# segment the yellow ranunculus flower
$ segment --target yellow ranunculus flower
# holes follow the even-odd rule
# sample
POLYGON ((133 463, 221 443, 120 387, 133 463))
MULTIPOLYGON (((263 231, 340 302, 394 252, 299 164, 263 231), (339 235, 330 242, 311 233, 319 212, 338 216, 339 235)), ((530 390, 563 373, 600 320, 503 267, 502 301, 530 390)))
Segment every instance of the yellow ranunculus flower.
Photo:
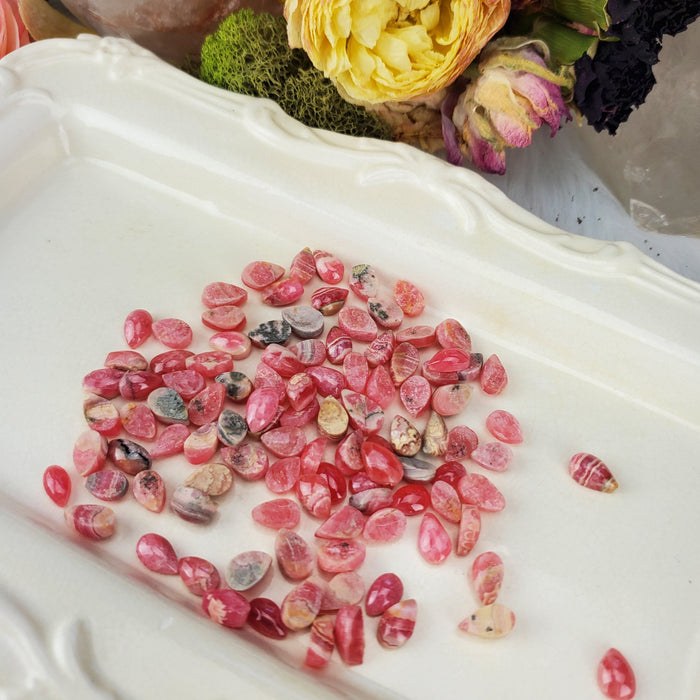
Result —
POLYGON ((460 75, 488 41, 504 24, 510 9, 510 0, 284 0, 290 47, 304 49, 314 65, 336 84, 342 96, 351 101, 367 104, 389 101, 402 101, 432 93, 450 84, 460 75))

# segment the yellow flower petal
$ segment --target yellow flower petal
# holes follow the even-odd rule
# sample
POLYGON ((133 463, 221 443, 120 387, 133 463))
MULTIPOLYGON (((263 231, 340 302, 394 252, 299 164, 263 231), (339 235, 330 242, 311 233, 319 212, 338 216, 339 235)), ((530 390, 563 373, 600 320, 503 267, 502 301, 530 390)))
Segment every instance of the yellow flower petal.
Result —
POLYGON ((489 40, 503 25, 510 9, 510 0, 285 0, 285 8, 290 46, 305 49, 315 66, 335 82, 340 92, 351 101, 366 103, 407 100, 435 92, 453 82, 464 70, 489 40))

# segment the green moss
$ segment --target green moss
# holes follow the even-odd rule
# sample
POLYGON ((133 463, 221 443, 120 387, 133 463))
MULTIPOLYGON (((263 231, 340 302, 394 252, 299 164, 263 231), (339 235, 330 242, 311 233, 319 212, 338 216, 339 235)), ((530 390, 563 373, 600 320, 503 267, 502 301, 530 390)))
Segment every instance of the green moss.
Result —
POLYGON ((391 139, 390 128, 375 115, 369 113, 362 107, 348 103, 340 96, 332 82, 313 66, 303 50, 288 48, 286 22, 283 17, 244 9, 231 15, 223 21, 215 33, 207 37, 202 48, 199 76, 205 82, 242 94, 273 99, 286 112, 306 125, 351 135, 391 139))

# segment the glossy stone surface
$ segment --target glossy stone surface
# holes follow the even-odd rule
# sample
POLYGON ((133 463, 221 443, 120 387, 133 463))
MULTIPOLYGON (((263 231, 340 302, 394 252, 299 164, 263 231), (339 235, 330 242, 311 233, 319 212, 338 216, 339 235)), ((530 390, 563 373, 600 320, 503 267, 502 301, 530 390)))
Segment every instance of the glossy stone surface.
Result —
POLYGON ((290 457, 299 456, 307 443, 306 434, 301 428, 290 426, 285 427, 273 428, 260 435, 260 439, 263 445, 274 455, 278 457, 290 457))
POLYGON ((116 524, 116 517, 114 511, 110 508, 105 506, 89 504, 80 504, 68 507, 64 511, 64 519, 69 528, 78 534, 89 539, 96 540, 106 539, 114 535, 116 524))
POLYGON ((108 399, 113 399, 120 395, 119 390, 119 383, 125 371, 117 368, 101 368, 92 371, 85 375, 82 381, 82 386, 85 391, 102 397, 108 399))
POLYGON ((477 473, 469 473, 460 479, 457 485, 457 490, 463 503, 477 506, 480 510, 491 512, 497 512, 503 510, 506 504, 505 498, 495 485, 486 477, 477 473))
POLYGON ((225 386, 227 398, 232 401, 238 403, 244 402, 250 395, 253 390, 253 383, 248 376, 241 372, 237 371, 231 371, 222 373, 216 376, 215 381, 221 383, 225 386))
POLYGON ((444 458, 446 462, 466 460, 478 446, 479 440, 475 431, 465 425, 458 425, 453 427, 448 431, 447 442, 444 458))
POLYGON ((269 466, 269 458, 263 447, 248 441, 235 446, 225 446, 221 448, 220 455, 222 462, 239 476, 248 481, 252 481, 263 478, 269 466))
POLYGON ((470 553, 478 541, 481 531, 481 516, 478 506, 463 504, 461 514, 456 542, 455 551, 458 556, 465 556, 470 553))
POLYGON ((403 477, 404 473, 402 464, 394 453, 378 444, 366 440, 362 445, 361 452, 365 467, 365 471, 372 481, 381 486, 393 487, 399 483, 403 477))
POLYGON ((427 325, 416 325, 404 327, 396 331, 396 339, 397 343, 408 342, 417 348, 423 348, 428 347, 435 342, 436 336, 434 327, 427 325))
POLYGON ((401 385, 399 391, 399 397, 402 404, 405 409, 411 417, 416 418, 420 416, 426 409, 429 406, 432 393, 432 389, 427 379, 421 376, 415 375, 405 380, 401 385))
POLYGON ((273 320, 262 322, 248 332, 248 336, 255 347, 260 348, 264 348, 272 344, 278 344, 282 345, 287 342, 291 335, 292 329, 291 325, 286 320, 274 319, 273 320))
POLYGON ((152 461, 149 451, 142 445, 133 441, 120 438, 111 440, 108 444, 107 456, 114 466, 129 475, 134 475, 144 470, 150 469, 152 461))
POLYGON ((346 355, 343 361, 343 371, 345 375, 347 387, 353 391, 363 393, 366 385, 369 374, 369 364, 363 353, 352 351, 346 355))
POLYGON ((279 566, 284 575, 293 580, 300 580, 309 576, 313 570, 315 562, 315 555, 310 546, 302 536, 289 529, 281 528, 278 533, 275 540, 275 555, 279 566))
POLYGON ((379 277, 375 268, 371 264, 362 263, 353 266, 348 284, 350 288, 355 294, 359 298, 366 301, 370 297, 374 296, 379 292, 380 286, 379 277))
POLYGON ((431 456, 441 456, 446 452, 447 444, 447 427, 443 418, 436 410, 431 411, 423 433, 423 444, 422 449, 425 454, 431 456))
POLYGON ((124 371, 143 371, 148 369, 149 362, 144 355, 138 352, 131 350, 120 350, 107 353, 104 363, 105 368, 116 369, 124 371))
POLYGON ((484 393, 491 395, 498 395, 504 390, 508 382, 508 375, 498 355, 492 354, 485 360, 480 376, 480 385, 484 393))
POLYGON ((168 372, 182 370, 186 369, 186 360, 194 354, 193 352, 185 349, 174 349, 157 354, 151 359, 150 366, 151 371, 157 374, 161 374, 168 372))
POLYGON ((319 412, 317 418, 317 426, 320 434, 325 437, 331 440, 338 440, 344 436, 348 428, 349 424, 348 414, 343 406, 338 400, 331 396, 326 396, 320 404, 319 412))
POLYGON ((381 408, 386 410, 391 404, 396 394, 396 390, 390 373, 386 365, 379 365, 370 371, 365 389, 365 395, 381 408))
POLYGON ((338 326, 352 339, 364 342, 371 342, 377 337, 378 333, 377 324, 366 310, 356 306, 350 306, 346 305, 338 312, 338 326))
POLYGON ((295 487, 295 492, 303 509, 313 517, 324 519, 329 517, 331 510, 331 498, 327 480, 322 476, 318 474, 301 475, 296 482, 295 487))
POLYGON ((210 336, 209 341, 209 345, 212 349, 228 353, 234 361, 238 360, 242 360, 248 357, 252 350, 252 342, 247 335, 239 331, 221 331, 210 336))
POLYGON ((347 540, 352 539, 360 535, 364 526, 365 521, 365 517, 359 510, 348 504, 339 508, 324 521, 315 532, 315 536, 324 539, 330 539, 347 540))
POLYGON ((289 346, 290 349, 305 367, 313 366, 317 366, 323 363, 326 358, 326 347, 324 342, 318 339, 305 339, 289 346))
POLYGON ((152 315, 146 309, 136 309, 128 314, 124 321, 123 330, 124 338, 131 349, 141 346, 151 335, 153 319, 152 315))
POLYGON ((426 484, 433 481, 437 468, 435 462, 418 457, 407 457, 401 456, 400 459, 403 469, 405 480, 410 483, 419 483, 426 484))
POLYGON ((395 301, 392 296, 382 294, 367 299, 367 307, 370 315, 380 327, 390 329, 398 328, 402 323, 404 319, 404 315, 402 309, 395 301))
POLYGON ((496 552, 488 551, 477 556, 472 563, 471 572, 471 577, 475 591, 482 605, 489 605, 495 602, 500 592, 504 576, 504 565, 500 556, 496 552))
POLYGON ((391 421, 390 430, 390 440, 393 450, 398 454, 404 456, 414 456, 420 451, 422 444, 422 437, 420 431, 403 416, 396 414, 391 421))
POLYGON ((241 279, 244 285, 252 289, 259 291, 270 285, 278 280, 284 275, 285 271, 284 267, 272 262, 264 261, 252 261, 243 268, 241 275, 241 279))
POLYGON ((318 615, 311 626, 307 651, 304 662, 306 666, 316 669, 322 668, 327 664, 331 657, 335 646, 335 641, 334 626, 335 620, 332 615, 318 615))
POLYGON ((197 489, 210 496, 220 496, 229 491, 233 486, 233 475, 231 471, 225 464, 216 462, 210 462, 200 466, 188 475, 184 482, 185 486, 192 487, 197 489))
POLYGON ((250 600, 250 609, 247 619, 247 623, 257 632, 270 639, 276 640, 283 639, 287 636, 288 630, 282 620, 281 611, 278 605, 272 599, 261 597, 250 600))
POLYGON ((301 516, 301 510, 297 502, 288 498, 279 498, 263 502, 257 505, 252 509, 251 514, 254 521, 265 527, 278 530, 283 528, 291 530, 299 524, 301 516))
POLYGON ((310 404, 301 410, 295 410, 290 406, 280 412, 278 422, 280 427, 289 427, 302 428, 313 423, 317 420, 320 409, 320 403, 316 397, 310 404))
POLYGON ((266 472, 264 477, 266 485, 271 492, 277 494, 282 494, 290 492, 294 487, 301 475, 300 457, 288 457, 279 459, 271 463, 266 472))
POLYGON ((166 426, 157 438, 150 450, 150 454, 153 459, 170 456, 182 452, 184 448, 184 444, 190 433, 189 428, 183 424, 176 423, 166 426))
POLYGON ((344 500, 347 493, 347 482, 343 474, 338 467, 331 463, 327 462, 323 462, 318 466, 317 474, 324 479, 328 487, 332 507, 340 503, 344 500))
POLYGON ((425 298, 423 292, 413 283, 407 280, 400 279, 395 282, 393 286, 393 296, 395 301, 402 310, 405 315, 412 318, 420 315, 425 308, 425 298))
POLYGON ((118 435, 122 427, 120 414, 115 404, 108 400, 96 395, 87 395, 84 400, 83 405, 83 414, 87 424, 93 430, 109 438, 118 435))
POLYGON ((171 543, 164 537, 156 533, 147 533, 140 537, 136 545, 136 553, 138 558, 145 567, 154 572, 166 575, 178 575, 178 557, 171 543))
POLYGON ((202 599, 202 609, 212 620, 221 625, 232 628, 242 628, 246 622, 250 611, 250 604, 242 594, 230 589, 222 589, 218 590, 211 590, 205 593, 202 599))
POLYGON ((216 422, 218 439, 224 445, 234 447, 240 444, 247 436, 249 431, 248 426, 243 416, 235 410, 227 408, 223 408, 218 417, 216 422))
POLYGON ((418 537, 418 549, 423 558, 430 564, 440 564, 446 560, 452 551, 452 542, 450 537, 445 528, 436 516, 430 512, 424 513, 420 526, 418 537))
POLYGON ((380 509, 392 506, 392 488, 374 486, 376 487, 364 489, 352 495, 349 500, 349 504, 367 516, 368 516, 380 509))
POLYGON ((267 346, 263 351, 261 355, 261 361, 276 371, 282 378, 288 378, 304 370, 304 366, 290 349, 280 344, 272 343, 267 346))
POLYGON ((79 475, 85 476, 98 471, 103 467, 106 461, 108 452, 108 442, 106 438, 98 433, 88 429, 79 435, 74 444, 72 455, 73 463, 79 475))
POLYGON ((319 544, 317 551, 317 558, 318 568, 323 571, 330 573, 336 573, 352 571, 356 570, 364 561, 366 554, 366 548, 363 542, 359 540, 327 540, 319 544))
POLYGON ((152 325, 152 333, 158 341, 167 347, 174 349, 183 349, 187 347, 191 344, 193 336, 192 330, 188 323, 180 319, 174 318, 165 318, 154 321, 152 325))
POLYGON ((451 485, 456 488, 458 482, 467 472, 465 467, 460 462, 454 461, 446 461, 436 469, 434 481, 443 480, 447 482, 451 485))
POLYGON ((376 511, 369 516, 366 521, 362 533, 363 537, 367 542, 376 543, 387 543, 395 541, 401 538, 405 531, 407 526, 407 520, 406 516, 400 508, 388 507, 376 511))
POLYGON ((200 373, 193 369, 186 369, 172 372, 168 372, 161 375, 165 386, 177 392, 184 401, 189 401, 196 395, 206 387, 206 380, 200 373))
POLYGON ((280 606, 282 623, 290 630, 297 631, 310 627, 319 612, 323 595, 323 588, 320 583, 312 579, 307 579, 296 586, 285 596, 280 606))
POLYGON ((312 306, 304 305, 297 305, 285 308, 282 312, 282 318, 290 326, 293 333, 298 337, 302 339, 319 337, 322 333, 324 329, 324 315, 312 306))
POLYGON ((380 575, 373 581, 368 590, 365 600, 365 610, 367 615, 374 617, 379 616, 402 599, 404 591, 404 585, 398 575, 388 572, 380 575))
POLYGON ((189 420, 193 425, 200 426, 217 421, 222 411, 226 397, 226 390, 222 383, 214 383, 207 386, 193 397, 187 405, 187 411, 189 420))
POLYGON ((518 421, 512 413, 504 410, 494 410, 486 417, 486 425, 487 429, 496 439, 508 444, 516 444, 523 442, 523 436, 521 427, 518 421))
POLYGON ((400 386, 410 377, 415 375, 420 365, 420 357, 417 349, 411 344, 407 342, 402 342, 396 346, 391 358, 389 368, 391 378, 395 386, 400 386))
POLYGON ((231 354, 221 349, 214 349, 201 352, 186 358, 186 369, 195 371, 207 379, 213 378, 222 373, 233 371, 233 358, 231 354))
POLYGON ((418 608, 416 599, 406 599, 393 605, 382 613, 377 628, 377 639, 384 648, 393 649, 402 647, 412 636, 415 628, 418 608))
POLYGON ((435 330, 437 342, 444 348, 458 348, 463 350, 468 353, 471 351, 471 340, 469 334, 460 322, 453 318, 449 318, 444 320, 437 325, 435 330))
POLYGON ((214 308, 226 305, 235 305, 239 306, 247 301, 248 293, 245 289, 235 284, 224 282, 213 282, 206 285, 203 290, 201 296, 202 303, 208 308, 214 308))
POLYGON ((294 256, 290 265, 289 272, 290 277, 297 279, 303 284, 310 282, 316 276, 316 269, 313 254, 310 248, 306 247, 300 251, 294 256))
POLYGON ((212 422, 199 427, 190 433, 183 445, 183 452, 187 460, 190 464, 197 465, 203 464, 209 461, 215 454, 219 446, 218 427, 217 423, 212 422))
POLYGON ((434 510, 441 516, 448 521, 456 523, 460 521, 462 514, 462 504, 456 489, 451 484, 444 480, 438 480, 433 482, 430 491, 431 504, 434 510))
POLYGON ((513 459, 513 451, 509 446, 501 442, 494 441, 487 443, 483 443, 477 446, 470 454, 470 459, 477 464, 492 471, 499 472, 505 471, 510 465, 513 459))
POLYGON ((407 516, 417 515, 423 513, 430 505, 430 494, 426 487, 420 484, 407 484, 398 488, 392 496, 391 506, 400 510, 407 516))
POLYGON ((250 432, 256 434, 270 426, 276 416, 279 405, 279 397, 277 391, 273 388, 268 386, 264 386, 259 388, 255 388, 248 398, 246 405, 245 420, 250 432))
POLYGON ((115 501, 123 498, 129 487, 129 482, 125 475, 120 471, 113 469, 104 469, 89 475, 85 481, 85 486, 88 492, 96 498, 103 501, 115 501))
POLYGON ((597 677, 598 687, 605 696, 614 700, 630 700, 636 695, 636 679, 633 669, 625 657, 616 648, 610 648, 605 654, 599 663, 597 670, 597 677))
POLYGON ((365 643, 364 634, 364 622, 362 610, 359 605, 342 606, 337 613, 334 628, 336 647, 343 662, 349 666, 362 664, 364 658, 365 643))
POLYGON ((72 487, 71 479, 67 471, 59 465, 51 465, 44 470, 43 479, 43 484, 45 492, 56 505, 62 508, 66 506, 70 498, 72 487))
POLYGON ((327 582, 321 604, 321 611, 329 611, 336 610, 345 605, 354 605, 361 602, 365 594, 365 584, 361 575, 355 571, 337 573, 327 582))
POLYGON ((208 591, 213 590, 218 588, 221 582, 221 577, 216 567, 209 561, 203 558, 195 556, 187 556, 181 558, 178 562, 178 573, 188 590, 195 595, 202 596, 208 591))
POLYGON ((390 361, 394 351, 396 343, 394 334, 390 329, 379 334, 366 348, 363 354, 371 367, 375 367, 381 364, 385 364, 390 361))
POLYGON ((494 639, 503 637, 509 634, 513 629, 515 622, 515 614, 508 608, 498 603, 481 607, 462 621, 459 625, 459 629, 470 634, 484 638, 494 639))
POLYGON ((239 306, 233 305, 223 305, 210 309, 206 309, 201 315, 201 322, 207 327, 217 331, 229 331, 233 330, 237 331, 241 330, 246 323, 247 319, 245 314, 239 306))
POLYGON ((463 411, 469 403, 472 393, 472 389, 470 385, 463 383, 441 385, 436 388, 431 398, 431 405, 434 411, 445 417, 457 415, 463 411))
POLYGON ((315 473, 323 460, 328 442, 327 438, 320 436, 308 442, 305 446, 300 455, 301 470, 302 474, 308 474, 315 473))
POLYGON ((349 294, 349 290, 338 287, 321 287, 312 293, 311 300, 311 304, 313 308, 318 310, 323 316, 332 316, 339 312, 344 305, 349 294))
POLYGON ((424 363, 424 367, 432 373, 441 374, 445 374, 453 372, 459 372, 466 369, 470 363, 470 356, 469 352, 456 347, 450 347, 437 351, 424 363))
POLYGON ((304 288, 301 282, 296 279, 287 278, 281 279, 267 286, 262 292, 262 300, 264 304, 275 307, 280 307, 290 305, 295 303, 303 296, 304 288))
POLYGON ((587 453, 578 453, 573 456, 569 463, 568 470, 571 477, 579 484, 590 489, 606 493, 611 493, 617 489, 618 483, 605 463, 594 455, 587 453))
POLYGON ((242 591, 248 590, 260 582, 270 569, 272 562, 272 558, 268 553, 257 550, 251 550, 237 554, 231 559, 227 565, 224 572, 226 582, 233 590, 242 591))
POLYGON ((151 410, 146 404, 134 402, 127 402, 122 405, 119 410, 123 429, 131 436, 139 440, 152 440, 156 437, 158 428, 155 416, 151 410))
POLYGON ((328 284, 336 284, 343 280, 344 274, 344 264, 340 258, 323 250, 317 249, 313 251, 313 257, 317 273, 321 280, 328 284))
POLYGON ((155 417, 159 422, 167 425, 175 423, 185 424, 189 422, 189 418, 186 403, 180 395, 175 389, 168 387, 160 387, 153 390, 148 396, 147 401, 147 405, 155 417))
POLYGON ((207 495, 195 488, 180 485, 175 490, 171 497, 170 504, 172 511, 185 521, 200 524, 207 524, 211 522, 217 513, 218 505, 207 495))
POLYGON ((344 408, 347 413, 349 422, 354 429, 366 434, 376 433, 382 428, 384 420, 384 412, 378 402, 374 399, 367 395, 352 391, 348 389, 343 389, 341 393, 341 400, 344 408))
POLYGON ((351 337, 345 330, 338 326, 332 326, 329 330, 326 336, 325 344, 326 350, 326 355, 329 362, 335 365, 339 365, 343 363, 346 356, 353 351, 353 342, 351 337))

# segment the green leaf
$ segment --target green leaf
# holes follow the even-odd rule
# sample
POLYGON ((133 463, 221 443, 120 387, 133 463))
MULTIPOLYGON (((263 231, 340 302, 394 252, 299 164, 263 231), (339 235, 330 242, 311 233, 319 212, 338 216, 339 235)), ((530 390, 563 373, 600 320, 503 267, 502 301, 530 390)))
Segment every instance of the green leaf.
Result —
POLYGON ((531 36, 545 42, 549 48, 551 58, 562 65, 571 65, 592 48, 599 38, 595 35, 582 34, 574 29, 563 25, 547 17, 541 16, 536 19, 531 30, 531 36))
POLYGON ((579 23, 597 32, 607 30, 610 24, 610 18, 606 10, 607 0, 546 0, 545 6, 557 13, 571 22, 579 23))

